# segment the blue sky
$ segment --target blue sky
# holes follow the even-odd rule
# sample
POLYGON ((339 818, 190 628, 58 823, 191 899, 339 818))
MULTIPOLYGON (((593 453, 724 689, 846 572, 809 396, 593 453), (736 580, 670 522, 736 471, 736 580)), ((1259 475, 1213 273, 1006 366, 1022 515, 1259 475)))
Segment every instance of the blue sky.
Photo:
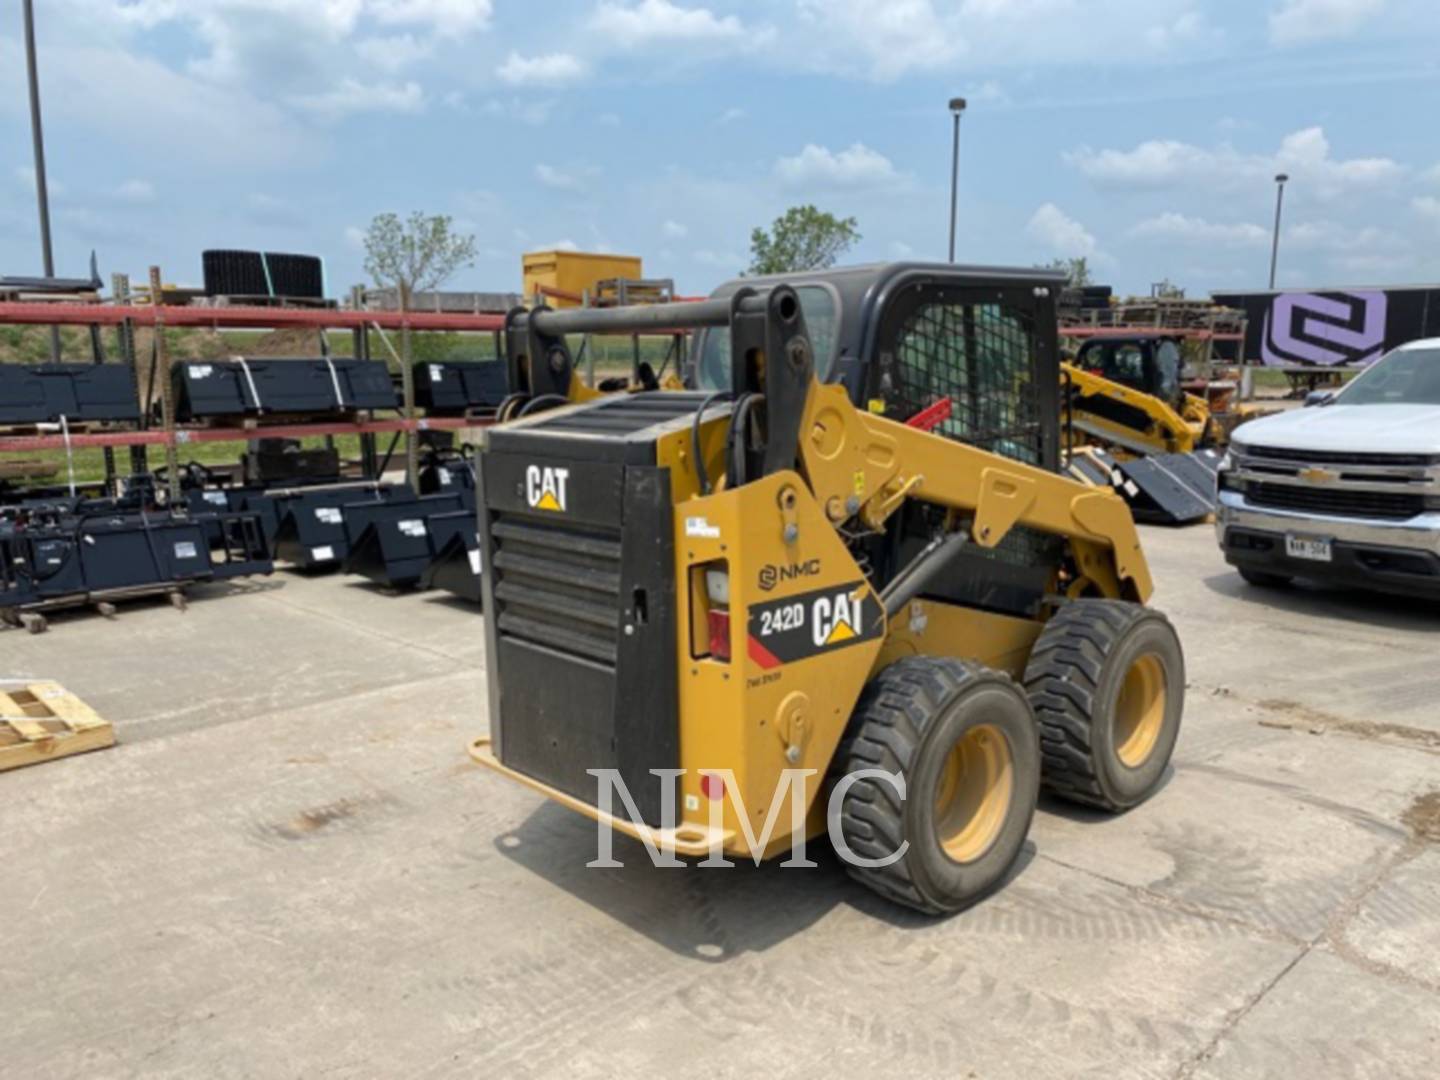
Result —
MULTIPOLYGON (((648 0, 36 0, 59 273, 80 274, 93 246, 105 273, 162 264, 168 281, 199 282, 201 249, 237 246, 324 254, 333 293, 364 278, 358 236, 375 212, 447 212, 477 237, 481 257, 453 281, 456 288, 518 289, 521 251, 559 245, 643 255, 647 274, 674 277, 681 292, 702 293, 745 266, 749 231, 800 201, 860 219, 857 259, 944 257, 948 216, 950 95, 970 98, 961 136, 960 258, 1020 265, 1087 254, 1099 279, 1136 292, 1165 277, 1196 293, 1265 284, 1276 170, 1290 173, 1279 281, 1291 285, 1440 281, 1440 4, 1433 0, 789 0, 736 3, 648 0)), ((39 272, 18 2, 0 11, 0 273, 39 272)))

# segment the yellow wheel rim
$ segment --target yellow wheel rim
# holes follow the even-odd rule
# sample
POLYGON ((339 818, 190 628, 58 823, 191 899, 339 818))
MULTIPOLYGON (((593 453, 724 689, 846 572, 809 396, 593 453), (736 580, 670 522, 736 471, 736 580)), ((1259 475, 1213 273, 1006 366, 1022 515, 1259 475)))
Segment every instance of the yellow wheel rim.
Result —
POLYGON ((1122 763, 1129 768, 1137 768, 1146 762, 1154 750, 1164 724, 1167 690, 1165 670, 1155 655, 1145 655, 1135 660, 1126 675, 1116 704, 1113 736, 1117 755, 1122 763))
POLYGON ((934 816, 938 840, 947 856, 958 864, 976 861, 989 850, 1001 830, 1013 798, 1014 786, 1013 760, 1008 740, 998 728, 987 724, 969 729, 950 750, 937 781, 934 816))

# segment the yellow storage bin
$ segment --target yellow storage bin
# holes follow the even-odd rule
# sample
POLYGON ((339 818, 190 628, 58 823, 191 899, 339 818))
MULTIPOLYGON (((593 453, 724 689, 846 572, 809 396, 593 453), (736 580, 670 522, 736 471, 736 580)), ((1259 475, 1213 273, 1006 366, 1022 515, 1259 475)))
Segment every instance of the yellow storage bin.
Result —
POLYGON ((556 250, 526 253, 522 256, 523 294, 528 303, 538 295, 550 306, 557 308, 578 306, 586 290, 593 290, 597 282, 615 278, 638 279, 643 277, 641 257, 556 250))

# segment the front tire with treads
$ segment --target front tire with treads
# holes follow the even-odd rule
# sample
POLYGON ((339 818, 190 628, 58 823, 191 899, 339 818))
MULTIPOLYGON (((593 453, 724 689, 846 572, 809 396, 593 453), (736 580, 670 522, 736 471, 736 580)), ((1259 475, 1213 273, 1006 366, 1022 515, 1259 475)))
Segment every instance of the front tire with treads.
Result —
POLYGON ((1178 736, 1184 706, 1185 672, 1183 652, 1176 633, 1163 614, 1141 605, 1117 600, 1085 599, 1066 604, 1046 626, 1035 643, 1025 674, 1025 687, 1039 724, 1043 786, 1068 800, 1113 811, 1128 809, 1151 795, 1162 779, 1178 736))
POLYGON ((844 839, 842 854, 851 877, 894 902, 934 915, 957 911, 981 898, 1002 881, 1016 860, 1028 832, 1038 794, 1040 763, 1035 721, 1025 696, 1010 677, 973 663, 950 658, 917 656, 901 659, 881 671, 864 689, 836 757, 839 782, 846 786, 830 826, 844 839), (903 781, 904 797, 888 777, 903 781))

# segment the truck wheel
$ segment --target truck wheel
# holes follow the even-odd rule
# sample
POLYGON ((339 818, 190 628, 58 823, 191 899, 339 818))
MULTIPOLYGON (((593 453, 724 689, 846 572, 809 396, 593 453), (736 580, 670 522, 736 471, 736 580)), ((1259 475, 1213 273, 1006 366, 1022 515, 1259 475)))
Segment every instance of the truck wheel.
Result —
POLYGON ((1044 786, 1066 799, 1116 812, 1139 804, 1155 790, 1168 763, 1178 735, 1184 705, 1185 669, 1182 647, 1168 619, 1155 610, 1124 601, 1087 599, 1068 604, 1047 624, 1036 642, 1025 672, 1025 685, 1039 725, 1044 786))
POLYGON ((844 838, 840 854, 853 878, 893 901, 933 915, 956 911, 978 900, 1001 881, 1012 866, 1028 833, 1038 794, 1040 759, 1034 716, 1024 695, 1009 676, 953 658, 907 657, 886 668, 865 687, 836 758, 843 792, 838 807, 832 802, 831 832, 844 838))
POLYGON ((1261 588, 1282 588, 1288 586, 1293 582, 1293 578, 1286 576, 1238 566, 1237 571, 1243 580, 1250 585, 1261 588))

